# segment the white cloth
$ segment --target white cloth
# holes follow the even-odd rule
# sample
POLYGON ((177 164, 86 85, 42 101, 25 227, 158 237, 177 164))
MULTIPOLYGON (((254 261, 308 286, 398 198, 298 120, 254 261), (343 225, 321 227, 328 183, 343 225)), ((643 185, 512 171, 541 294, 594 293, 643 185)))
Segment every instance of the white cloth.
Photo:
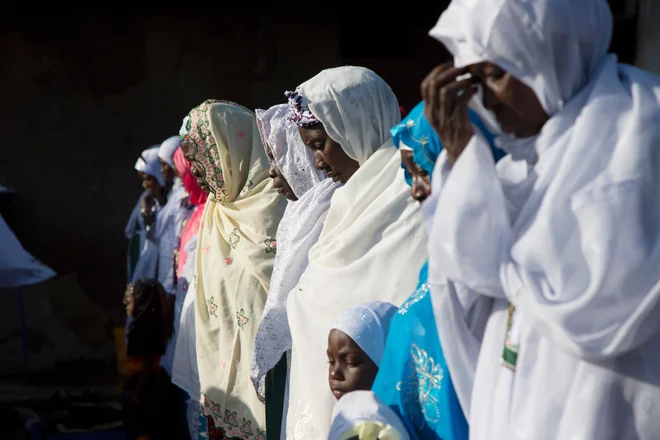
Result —
POLYGON ((391 319, 399 308, 390 303, 381 301, 375 301, 370 303, 353 306, 343 312, 331 328, 339 330, 349 336, 370 358, 377 366, 380 366, 391 319))
POLYGON ((175 167, 173 159, 175 151, 179 148, 180 140, 179 136, 171 136, 161 143, 159 149, 158 153, 158 157, 169 165, 173 170, 175 167))
POLYGON ((258 124, 263 142, 268 142, 277 165, 299 199, 294 202, 289 202, 277 230, 277 250, 267 298, 261 322, 257 333, 251 366, 251 375, 252 381, 261 399, 265 398, 264 375, 279 362, 283 354, 291 349, 291 335, 287 318, 286 303, 289 292, 295 287, 307 266, 309 249, 318 241, 329 209, 332 196, 337 188, 341 187, 341 183, 334 183, 314 168, 313 154, 302 142, 296 125, 289 120, 289 109, 287 104, 272 107, 266 111, 256 110, 258 124))
MULTIPOLYGON (((612 22, 606 1, 541 0, 453 1, 432 32, 461 60, 466 52, 480 53, 468 62, 491 60, 531 85, 551 117, 539 134, 525 145, 535 153, 522 155, 530 161, 513 161, 509 155, 494 166, 487 145, 474 136, 449 173, 446 152, 439 157, 433 184, 439 197, 429 247, 429 274, 435 301, 447 289, 447 279, 496 298, 487 324, 476 369, 469 421, 471 439, 656 439, 660 428, 660 369, 658 303, 660 296, 660 235, 655 232, 660 221, 660 150, 656 147, 660 141, 660 79, 632 67, 618 64, 613 56, 606 56, 612 22), (506 326, 508 300, 516 306, 519 352, 515 374, 500 365, 506 326)), ((447 314, 437 316, 445 349, 441 319, 447 314)))
POLYGON ((45 281, 57 275, 53 270, 41 263, 23 248, 21 244, 4 220, 0 214, 0 241, 2 248, 0 255, 0 287, 4 288, 30 285, 45 281))
POLYGON ((290 120, 290 110, 288 104, 280 104, 265 110, 257 109, 256 113, 259 130, 263 143, 269 146, 277 166, 296 196, 300 198, 310 189, 325 179, 324 173, 315 168, 313 153, 311 149, 305 147, 300 136, 297 125, 290 120))
POLYGON ((360 439, 387 440, 408 440, 409 436, 400 418, 371 391, 355 391, 345 395, 335 404, 332 415, 332 424, 329 435, 327 440, 346 440, 356 436, 360 439))
POLYGON ((198 236, 196 233, 185 246, 188 256, 179 279, 178 288, 186 291, 181 308, 174 359, 172 370, 172 382, 190 395, 191 400, 199 402, 200 398, 200 388, 195 339, 195 293, 192 281, 193 280, 196 255, 195 251, 197 246, 198 236))
POLYGON ((147 174, 155 178, 162 187, 165 184, 164 179, 160 170, 160 164, 158 159, 159 145, 155 145, 143 151, 134 166, 136 170, 147 174))
POLYGON ((426 259, 424 226, 418 204, 410 196, 410 189, 405 182, 399 154, 392 144, 388 129, 401 120, 396 98, 385 82, 372 72, 360 67, 343 67, 324 71, 298 88, 333 139, 363 164, 344 186, 335 192, 319 241, 310 249, 308 268, 289 295, 287 310, 293 340, 289 413, 287 419, 287 439, 323 439, 329 431, 331 410, 335 400, 327 384, 327 336, 333 323, 347 307, 381 299, 399 306, 417 285, 419 271, 426 259))
MULTIPOLYGON (((167 294, 176 295, 176 288, 174 284, 175 271, 174 266, 174 255, 185 220, 191 217, 194 206, 187 203, 187 193, 180 178, 176 177, 166 204, 160 211, 156 219, 155 235, 158 242, 158 257, 157 278, 167 294)), ((174 330, 172 337, 168 340, 165 352, 161 358, 160 364, 168 374, 172 376, 172 366, 180 318, 180 310, 175 303, 173 320, 174 330)))

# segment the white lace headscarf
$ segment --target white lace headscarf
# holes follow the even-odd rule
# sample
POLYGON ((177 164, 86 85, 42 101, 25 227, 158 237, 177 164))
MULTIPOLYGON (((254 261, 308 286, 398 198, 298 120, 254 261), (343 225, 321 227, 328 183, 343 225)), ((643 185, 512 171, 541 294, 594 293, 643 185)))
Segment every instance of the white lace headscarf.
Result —
POLYGON ((287 104, 280 104, 265 110, 257 109, 255 112, 260 133, 264 146, 269 145, 277 166, 293 191, 299 199, 306 192, 326 177, 314 167, 313 152, 303 144, 299 134, 298 127, 291 119, 291 112, 287 104))
POLYGON ((313 153, 302 143, 297 126, 291 119, 291 113, 287 104, 281 104, 264 111, 256 110, 259 129, 264 143, 268 143, 278 166, 297 197, 298 201, 288 203, 285 213, 279 225, 277 233, 277 252, 262 321, 255 339, 255 345, 251 366, 251 377, 260 398, 265 399, 264 375, 278 363, 284 353, 291 348, 291 335, 287 318, 286 303, 289 292, 296 285, 307 266, 309 249, 315 244, 321 233, 334 191, 342 185, 325 178, 324 174, 314 168, 313 153))

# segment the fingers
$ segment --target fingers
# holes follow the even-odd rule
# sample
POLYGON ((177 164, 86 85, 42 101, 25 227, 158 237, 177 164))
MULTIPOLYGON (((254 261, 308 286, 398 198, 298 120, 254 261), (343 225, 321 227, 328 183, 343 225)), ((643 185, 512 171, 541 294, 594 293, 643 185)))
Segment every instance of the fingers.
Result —
POLYGON ((471 98, 476 92, 476 88, 472 87, 477 81, 476 79, 471 77, 451 83, 444 87, 440 91, 440 99, 441 105, 439 109, 439 123, 443 124, 448 123, 456 113, 461 111, 459 103, 467 102, 464 97, 467 93, 471 98))
POLYGON ((420 93, 424 101, 426 101, 427 91, 435 81, 436 77, 437 77, 444 71, 452 67, 454 62, 448 62, 437 66, 425 77, 420 86, 420 93))

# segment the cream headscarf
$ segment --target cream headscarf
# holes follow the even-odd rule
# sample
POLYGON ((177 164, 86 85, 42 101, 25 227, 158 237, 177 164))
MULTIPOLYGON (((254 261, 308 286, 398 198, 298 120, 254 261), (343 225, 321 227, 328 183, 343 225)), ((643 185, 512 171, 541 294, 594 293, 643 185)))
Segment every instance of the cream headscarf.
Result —
POLYGON ((309 266, 298 284, 289 294, 287 309, 293 341, 293 348, 288 429, 290 438, 324 438, 329 431, 331 410, 335 400, 327 384, 327 336, 333 323, 345 309, 355 305, 380 300, 400 305, 417 285, 419 271, 426 258, 424 226, 419 206, 410 196, 410 190, 405 182, 398 152, 392 144, 389 129, 401 120, 397 100, 388 85, 372 71, 359 67, 342 67, 325 70, 296 89, 334 141, 339 143, 344 151, 360 163, 360 167, 346 184, 335 192, 320 240, 309 250, 309 266))
POLYGON ((200 225, 194 281, 195 290, 197 354, 204 414, 212 416, 215 426, 223 429, 228 437, 255 438, 265 435, 265 407, 257 398, 250 380, 250 361, 254 340, 265 302, 275 254, 275 233, 286 204, 285 199, 274 191, 267 175, 269 164, 258 133, 254 114, 240 105, 223 101, 206 101, 190 112, 187 124, 187 136, 196 147, 195 159, 203 166, 211 191, 200 225))

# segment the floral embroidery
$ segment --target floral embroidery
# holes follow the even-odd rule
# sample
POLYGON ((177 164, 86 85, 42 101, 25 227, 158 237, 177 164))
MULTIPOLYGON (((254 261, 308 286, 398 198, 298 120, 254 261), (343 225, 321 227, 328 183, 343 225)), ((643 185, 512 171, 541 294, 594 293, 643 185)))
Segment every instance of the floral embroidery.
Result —
POLYGON ((440 419, 439 400, 437 394, 441 388, 441 383, 444 376, 444 371, 440 364, 436 364, 433 358, 429 356, 427 352, 416 345, 412 343, 410 353, 412 360, 409 365, 412 370, 410 375, 402 381, 397 383, 397 389, 403 393, 404 406, 408 407, 406 411, 410 418, 420 410, 425 419, 415 422, 421 429, 427 420, 429 423, 438 423, 440 419))
POLYGON ((251 421, 244 418, 243 417, 240 430, 242 434, 246 435, 247 436, 252 436, 253 432, 251 426, 252 421, 251 421))
POLYGON ((214 418, 218 418, 222 416, 221 408, 219 404, 213 403, 210 408, 210 412, 211 414, 214 418))
POLYGON ((183 278, 181 282, 182 291, 187 292, 189 288, 189 284, 187 280, 188 279, 183 278))
POLYGON ((238 427, 237 416, 237 412, 232 412, 228 410, 225 410, 225 416, 223 420, 228 426, 233 427, 238 427))
POLYGON ((212 296, 207 302, 209 310, 209 314, 217 318, 216 312, 217 312, 218 307, 215 303, 214 301, 214 297, 212 296))
POLYGON ((266 253, 276 253, 276 249, 277 245, 276 241, 274 237, 272 237, 265 240, 264 243, 266 246, 266 250, 265 248, 266 253))
POLYGON ((295 415, 296 420, 293 431, 293 440, 300 440, 304 439, 306 431, 305 428, 306 425, 312 417, 310 413, 311 407, 311 403, 312 402, 308 401, 303 404, 303 402, 298 401, 296 410, 295 415))
POLYGON ((258 429, 257 428, 254 439, 257 440, 266 440, 266 433, 265 431, 261 431, 258 429))
POLYGON ((242 139, 243 139, 245 135, 244 131, 240 130, 236 133, 237 138, 242 139))
POLYGON ((244 328, 244 326, 248 323, 249 319, 244 313, 244 309, 240 309, 240 311, 236 312, 236 315, 238 320, 238 324, 240 328, 244 328))
POLYGON ((225 368, 226 366, 226 361, 222 361, 221 364, 222 368, 225 368))
POLYGON ((210 248, 209 247, 208 245, 204 245, 202 248, 203 253, 208 253, 210 248))
POLYGON ((240 241, 240 235, 239 237, 236 227, 231 233, 229 236, 228 242, 229 244, 232 249, 236 249, 237 246, 240 241))
POLYGON ((399 314, 404 315, 408 312, 409 308, 414 304, 420 301, 427 295, 429 291, 429 286, 426 284, 421 285, 401 306, 398 311, 399 314))
POLYGON ((224 264, 227 266, 232 264, 233 263, 233 259, 230 257, 226 257, 224 260, 224 264))

